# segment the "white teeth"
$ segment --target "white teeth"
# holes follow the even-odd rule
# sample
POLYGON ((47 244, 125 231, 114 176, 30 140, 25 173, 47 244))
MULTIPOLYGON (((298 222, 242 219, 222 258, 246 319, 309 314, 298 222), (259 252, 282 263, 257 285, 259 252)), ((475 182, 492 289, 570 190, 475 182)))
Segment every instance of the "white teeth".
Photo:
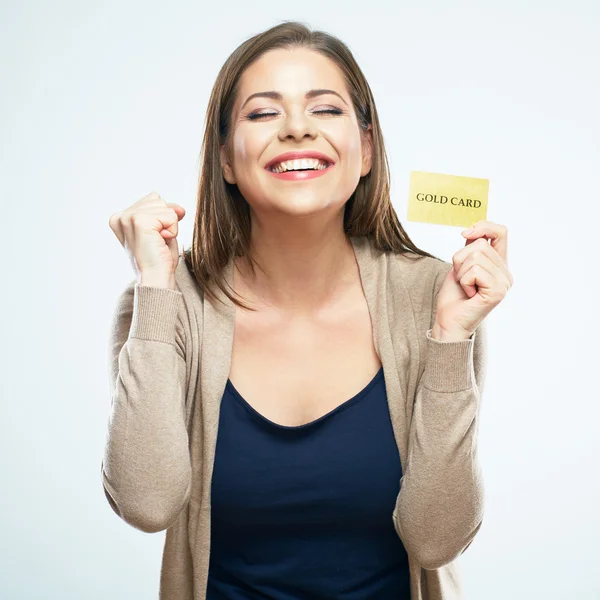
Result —
POLYGON ((298 159, 296 160, 284 161, 274 166, 271 170, 276 173, 280 173, 292 170, 307 169, 323 170, 323 169, 327 168, 327 163, 318 159, 298 159))

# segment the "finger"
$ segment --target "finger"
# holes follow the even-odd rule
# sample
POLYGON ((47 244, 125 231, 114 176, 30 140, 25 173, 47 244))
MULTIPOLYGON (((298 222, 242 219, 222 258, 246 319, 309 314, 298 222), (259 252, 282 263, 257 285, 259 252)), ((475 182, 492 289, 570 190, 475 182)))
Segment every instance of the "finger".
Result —
POLYGON ((509 272, 507 263, 488 242, 484 237, 472 240, 468 240, 464 248, 454 254, 453 259, 454 268, 458 271, 463 264, 468 260, 475 261, 484 256, 495 264, 498 268, 502 269, 508 273, 509 272))
POLYGON ((174 238, 178 235, 178 222, 176 221, 170 225, 171 218, 163 218, 159 220, 162 224, 164 228, 160 230, 160 233, 165 232, 174 238))
POLYGON ((164 235, 166 233, 175 238, 178 234, 178 223, 184 215, 178 214, 170 206, 168 210, 155 208, 146 210, 144 215, 153 216, 162 224, 162 228, 159 229, 155 227, 154 228, 164 235))
POLYGON ((166 239, 166 244, 171 252, 172 258, 173 256, 174 265, 177 266, 178 264, 179 257, 179 253, 177 241, 174 237, 173 239, 167 240, 166 239))
POLYGON ((167 203, 167 207, 168 206, 176 211, 179 220, 180 220, 184 217, 186 213, 185 208, 175 203, 167 203))
POLYGON ((174 219, 172 210, 155 211, 149 210, 142 213, 131 214, 122 218, 122 225, 125 230, 130 229, 134 234, 139 231, 148 230, 153 230, 162 234, 163 231, 169 231, 173 236, 177 236, 178 230, 178 221, 174 219))
POLYGON ((168 221, 172 219, 173 215, 170 211, 172 210, 176 219, 177 219, 176 223, 182 219, 185 215, 185 209, 178 205, 168 204, 168 210, 165 211, 165 205, 156 207, 147 208, 144 212, 144 214, 154 216, 162 221, 168 221))
POLYGON ((492 276, 485 268, 478 264, 474 264, 459 278, 457 280, 469 298, 472 298, 478 294, 484 296, 486 287, 489 288, 492 282, 492 276))
POLYGON ((125 236, 120 222, 120 217, 119 219, 121 213, 116 213, 110 216, 109 225, 111 229, 118 239, 122 246, 125 240, 125 236))
POLYGON ((456 271, 456 279, 460 280, 466 272, 467 272, 475 265, 479 265, 484 268, 496 278, 505 283, 510 287, 512 277, 505 266, 505 265, 496 261, 496 257, 501 261, 502 259, 492 249, 492 257, 491 257, 484 253, 480 253, 476 252, 469 255, 463 262, 456 271))
POLYGON ((509 287, 508 281, 502 272, 498 270, 495 266, 491 266, 492 272, 480 264, 473 264, 462 276, 459 280, 459 283, 469 298, 471 298, 478 294, 482 298, 490 304, 497 304, 505 295, 509 287))
POLYGON ((502 258, 507 262, 507 226, 489 221, 484 220, 478 222, 473 225, 473 231, 469 233, 462 232, 463 236, 467 238, 470 244, 475 240, 482 237, 491 241, 491 247, 495 249, 502 258))

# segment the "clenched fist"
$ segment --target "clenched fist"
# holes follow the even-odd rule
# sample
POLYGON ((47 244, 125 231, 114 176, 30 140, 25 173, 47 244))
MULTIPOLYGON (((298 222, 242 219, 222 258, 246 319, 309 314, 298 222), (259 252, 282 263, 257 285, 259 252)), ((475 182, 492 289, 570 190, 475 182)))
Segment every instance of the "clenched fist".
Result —
POLYGON ((109 225, 127 252, 133 268, 140 284, 175 288, 174 274, 179 258, 179 252, 177 240, 178 230, 178 223, 185 215, 185 209, 177 204, 165 202, 158 193, 152 192, 124 210, 114 213, 109 220, 109 225))

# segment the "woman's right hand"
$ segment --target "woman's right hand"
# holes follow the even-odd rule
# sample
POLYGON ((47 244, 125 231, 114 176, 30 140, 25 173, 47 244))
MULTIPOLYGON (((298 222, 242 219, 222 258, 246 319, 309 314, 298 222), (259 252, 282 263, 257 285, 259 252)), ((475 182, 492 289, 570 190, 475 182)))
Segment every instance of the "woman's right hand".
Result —
POLYGON ((185 209, 178 204, 165 202, 158 193, 152 192, 124 210, 114 213, 109 220, 109 225, 127 252, 139 282, 144 278, 148 285, 160 282, 174 282, 174 274, 180 256, 177 243, 178 223, 185 215, 185 209))

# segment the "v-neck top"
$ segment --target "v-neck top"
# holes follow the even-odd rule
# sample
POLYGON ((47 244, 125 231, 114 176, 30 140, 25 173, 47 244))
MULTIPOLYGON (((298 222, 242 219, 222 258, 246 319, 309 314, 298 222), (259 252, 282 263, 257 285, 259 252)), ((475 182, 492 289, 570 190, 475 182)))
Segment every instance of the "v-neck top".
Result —
POLYGON ((206 600, 240 600, 250 598, 279 600, 343 598, 347 599, 410 600, 410 588, 408 556, 391 517, 399 490, 402 468, 388 409, 382 366, 370 383, 354 396, 312 422, 297 426, 280 425, 263 416, 247 402, 228 378, 222 401, 212 482, 211 509, 211 551, 206 600))

